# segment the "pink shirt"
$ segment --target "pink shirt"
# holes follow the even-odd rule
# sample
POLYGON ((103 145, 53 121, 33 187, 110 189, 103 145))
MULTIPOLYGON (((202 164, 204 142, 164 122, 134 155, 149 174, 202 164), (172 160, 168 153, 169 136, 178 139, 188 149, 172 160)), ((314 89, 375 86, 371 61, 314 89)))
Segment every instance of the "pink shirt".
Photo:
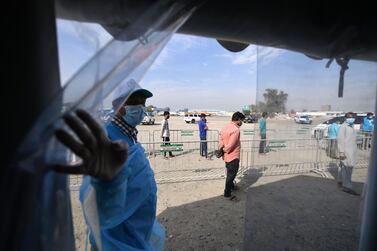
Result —
POLYGON ((222 128, 220 138, 220 146, 224 146, 224 154, 223 159, 225 162, 229 162, 235 159, 240 159, 240 131, 239 126, 232 122, 231 123, 222 128))

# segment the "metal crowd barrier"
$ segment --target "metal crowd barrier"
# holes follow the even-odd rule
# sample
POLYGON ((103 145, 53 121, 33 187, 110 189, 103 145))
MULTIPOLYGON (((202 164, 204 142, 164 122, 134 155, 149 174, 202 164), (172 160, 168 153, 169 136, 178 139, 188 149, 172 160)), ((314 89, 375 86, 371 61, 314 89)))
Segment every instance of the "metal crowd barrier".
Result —
MULTIPOLYGON (((292 139, 303 139, 303 138, 307 139, 314 138, 314 137, 311 133, 311 127, 307 126, 303 126, 293 129, 267 129, 267 137, 273 139, 283 139, 287 138, 292 139)), ((241 140, 256 140, 260 138, 259 131, 260 130, 256 127, 252 129, 241 129, 241 135, 240 133, 241 140)))
MULTIPOLYGON (((330 163, 338 164, 339 160, 329 155, 327 145, 330 143, 326 140, 302 138, 303 139, 266 139, 266 154, 259 154, 259 147, 261 140, 241 140, 240 167, 239 176, 247 170, 251 173, 256 172, 262 175, 281 175, 314 172, 326 177, 327 169, 330 163)), ((155 152, 148 155, 158 183, 175 182, 221 178, 225 177, 225 164, 221 159, 217 159, 212 153, 218 148, 218 141, 207 141, 209 158, 212 160, 207 160, 200 156, 200 141, 190 141, 188 142, 171 142, 171 146, 166 146, 163 142, 149 143, 154 145, 155 152), (168 152, 165 159, 163 153, 171 150, 175 157, 169 158, 168 152)), ((363 168, 368 167, 371 152, 368 148, 364 150, 363 146, 359 146, 357 155, 359 159, 356 168, 363 168)))
MULTIPOLYGON (((249 140, 241 140, 240 166, 239 177, 246 171, 250 173, 256 172, 262 175, 283 175, 300 173, 315 172, 325 177, 330 163, 338 165, 340 160, 330 152, 330 140, 326 139, 302 138, 266 139, 266 154, 260 154, 259 149, 261 140, 257 139, 249 140)), ((147 157, 148 157, 155 174, 156 181, 160 183, 177 182, 198 180, 217 179, 225 177, 225 164, 221 158, 219 159, 214 156, 214 151, 218 149, 218 140, 212 140, 202 141, 198 140, 188 141, 172 141, 168 144, 162 141, 154 142, 142 143, 147 157), (207 147, 208 159, 202 156, 200 151, 201 143, 205 143, 207 147), (173 153, 174 157, 169 157, 169 152, 173 153)), ((358 165, 354 168, 364 168, 368 167, 371 151, 371 137, 363 137, 358 139, 357 144, 358 165)), ((72 176, 70 180, 71 188, 77 189, 81 183, 81 176, 72 176)))
MULTIPOLYGON (((173 129, 175 130, 170 130, 170 141, 176 142, 193 141, 199 141, 200 139, 199 134, 199 130, 177 130, 173 129)), ((207 140, 212 141, 218 141, 219 139, 219 132, 218 130, 214 130, 210 129, 212 130, 207 130, 207 140)), ((146 142, 146 143, 163 141, 162 140, 161 135, 161 130, 154 130, 152 133, 151 137, 154 141, 150 141, 146 142)), ((144 143, 144 141, 139 141, 144 143)))

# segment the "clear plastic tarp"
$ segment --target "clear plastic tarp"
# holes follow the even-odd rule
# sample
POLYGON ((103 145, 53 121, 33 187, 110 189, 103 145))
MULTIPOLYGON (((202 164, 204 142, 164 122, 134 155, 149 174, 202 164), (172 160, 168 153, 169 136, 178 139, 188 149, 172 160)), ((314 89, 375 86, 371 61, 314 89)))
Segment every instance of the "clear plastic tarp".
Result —
MULTIPOLYGON (((311 59, 303 54, 293 52, 286 50, 263 47, 258 47, 257 58, 257 99, 256 103, 258 112, 267 111, 270 116, 276 120, 281 119, 292 119, 297 115, 310 115, 314 120, 306 125, 312 127, 326 120, 325 118, 343 115, 349 111, 366 115, 367 112, 373 112, 376 99, 377 63, 355 60, 351 60, 348 64, 349 69, 345 71, 344 80, 343 97, 338 97, 340 72, 341 68, 334 60, 327 68, 328 59, 318 60, 311 59)), ((300 124, 290 121, 285 127, 290 128, 300 124)))
MULTIPOLYGON (((85 49, 76 48, 76 52, 82 54, 79 61, 72 60, 72 69, 62 76, 63 82, 78 64, 85 62, 63 85, 62 90, 40 116, 35 125, 20 148, 18 156, 25 169, 33 166, 28 164, 41 154, 45 154, 45 161, 49 164, 68 164, 73 161, 77 161, 69 151, 59 143, 53 135, 56 128, 62 128, 62 115, 78 108, 84 109, 93 115, 100 123, 104 125, 104 115, 103 104, 112 100, 120 95, 119 91, 124 89, 130 79, 138 83, 169 40, 174 32, 182 25, 191 13, 191 9, 185 10, 184 4, 176 3, 159 15, 155 13, 161 10, 161 3, 157 3, 148 9, 129 27, 125 31, 118 34, 118 38, 112 39, 108 36, 99 37, 97 31, 99 26, 63 21, 59 21, 66 29, 71 31, 76 40, 86 41, 85 49), (137 39, 128 40, 127 32, 132 31, 133 35, 137 33, 138 27, 143 27, 144 20, 150 20, 154 18, 153 25, 139 35, 137 39), (106 44, 101 48, 101 44, 106 44)), ((68 55, 59 55, 64 58, 68 55)))

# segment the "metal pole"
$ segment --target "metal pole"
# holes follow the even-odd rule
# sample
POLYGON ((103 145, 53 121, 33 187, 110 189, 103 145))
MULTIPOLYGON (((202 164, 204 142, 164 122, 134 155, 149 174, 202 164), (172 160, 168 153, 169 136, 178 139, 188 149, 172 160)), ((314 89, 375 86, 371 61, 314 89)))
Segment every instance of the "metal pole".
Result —
MULTIPOLYGON (((359 247, 359 251, 370 250, 376 250, 377 242, 377 142, 376 138, 377 132, 377 127, 374 128, 372 152, 370 163, 369 166, 367 182, 365 183, 366 189, 363 214, 359 247)), ((377 101, 375 107, 375 115, 377 112, 377 101)), ((377 96, 377 89, 376 91, 376 98, 377 96)))

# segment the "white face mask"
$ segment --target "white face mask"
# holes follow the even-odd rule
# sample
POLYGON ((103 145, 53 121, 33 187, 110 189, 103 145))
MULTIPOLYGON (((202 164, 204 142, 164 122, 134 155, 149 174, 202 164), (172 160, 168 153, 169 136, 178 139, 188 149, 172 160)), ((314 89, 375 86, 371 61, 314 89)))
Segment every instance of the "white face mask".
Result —
POLYGON ((349 125, 353 125, 355 120, 355 118, 346 118, 346 123, 349 125))
POLYGON ((123 115, 124 120, 130 125, 134 127, 135 127, 140 124, 143 120, 145 115, 145 106, 140 104, 141 105, 127 105, 124 107, 125 111, 125 115, 123 115))

